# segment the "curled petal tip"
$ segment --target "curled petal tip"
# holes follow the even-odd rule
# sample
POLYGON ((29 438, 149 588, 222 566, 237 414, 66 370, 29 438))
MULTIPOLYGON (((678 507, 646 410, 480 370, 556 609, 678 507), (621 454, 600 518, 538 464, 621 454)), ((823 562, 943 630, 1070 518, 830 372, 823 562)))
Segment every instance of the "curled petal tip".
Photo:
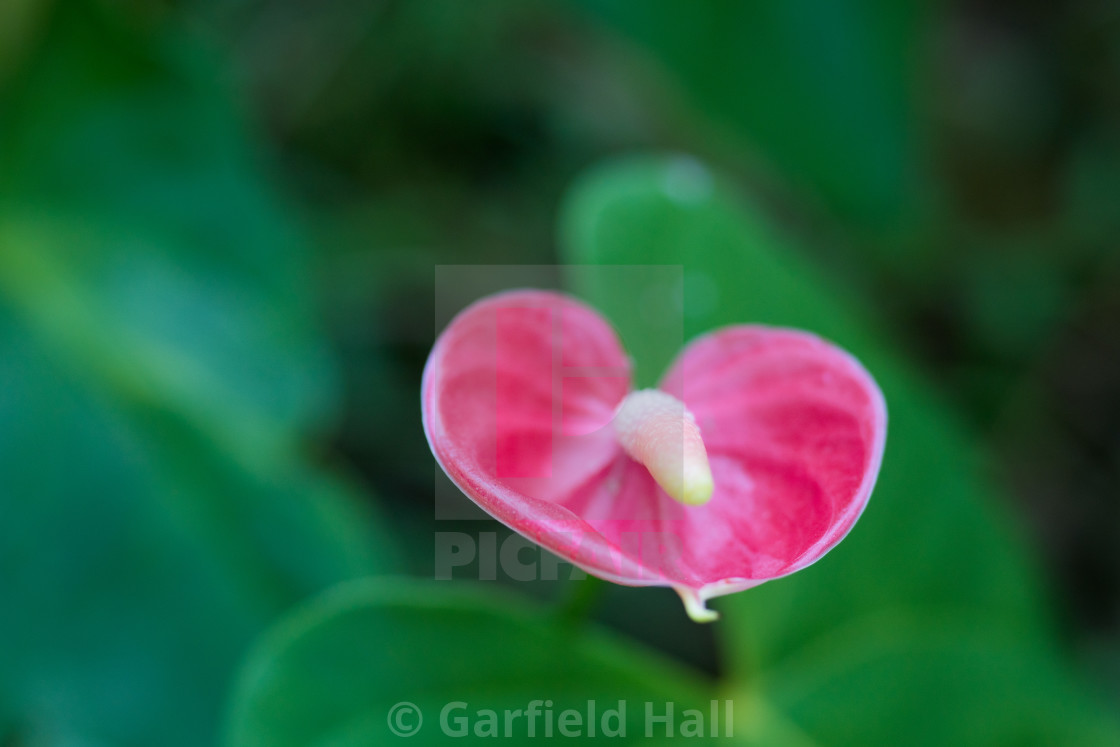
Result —
POLYGON ((691 619, 697 623, 709 623, 718 620, 720 616, 718 612, 712 610, 707 607, 705 602, 694 589, 675 587, 684 604, 686 612, 691 619))

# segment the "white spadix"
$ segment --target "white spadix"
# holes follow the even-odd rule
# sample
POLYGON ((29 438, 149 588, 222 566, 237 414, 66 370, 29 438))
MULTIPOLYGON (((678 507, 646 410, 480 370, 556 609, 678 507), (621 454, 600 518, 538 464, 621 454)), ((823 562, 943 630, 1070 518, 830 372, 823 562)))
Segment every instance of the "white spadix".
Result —
POLYGON ((714 486, 706 450, 696 420, 682 402, 671 395, 659 390, 648 389, 631 392, 624 398, 615 415, 614 424, 620 445, 631 458, 645 466, 655 480, 670 497, 686 505, 702 505, 711 498, 714 486))

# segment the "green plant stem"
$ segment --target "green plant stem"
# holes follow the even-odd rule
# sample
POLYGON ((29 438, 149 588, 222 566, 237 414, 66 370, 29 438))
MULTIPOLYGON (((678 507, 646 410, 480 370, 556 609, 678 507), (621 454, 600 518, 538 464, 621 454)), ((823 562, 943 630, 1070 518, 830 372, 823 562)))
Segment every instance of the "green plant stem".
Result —
POLYGON ((567 589, 558 602, 557 615, 561 622, 568 625, 579 625, 586 621, 606 590, 607 582, 595 576, 589 576, 581 580, 569 582, 567 589))

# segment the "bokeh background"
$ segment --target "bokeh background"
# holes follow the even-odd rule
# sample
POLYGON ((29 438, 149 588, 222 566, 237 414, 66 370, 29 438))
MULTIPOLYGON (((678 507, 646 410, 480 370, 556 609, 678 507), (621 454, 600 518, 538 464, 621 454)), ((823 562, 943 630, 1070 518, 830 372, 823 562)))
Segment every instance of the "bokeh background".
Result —
MULTIPOLYGON (((643 2, 620 0, 3 0, 0 4, 0 746, 218 744, 229 722, 236 673, 255 639, 296 604, 341 581, 392 574, 431 580, 435 531, 505 531, 481 520, 435 521, 438 480, 419 420, 419 377, 436 332, 437 265, 681 264, 685 272, 686 334, 735 320, 799 324, 850 346, 882 381, 893 417, 882 487, 846 544, 805 574, 727 600, 720 625, 693 627, 670 591, 605 588, 590 615, 626 645, 787 715, 781 734, 758 727, 761 743, 1114 744, 1120 693, 1120 5, 1106 0, 893 3, 887 0, 643 2), (718 194, 700 209, 684 209, 657 191, 683 169, 718 194), (832 630, 841 621, 871 641, 902 640, 891 652, 832 630)), ((601 306, 626 331, 625 312, 648 299, 610 292, 595 275, 557 281, 601 306)), ((563 582, 507 585, 533 609, 573 593, 563 582)), ((355 645, 409 651, 427 644, 386 627, 355 645)), ((461 626, 464 672, 496 628, 461 626)), ((305 744, 294 736, 251 737, 259 725, 231 731, 230 744, 305 744)))

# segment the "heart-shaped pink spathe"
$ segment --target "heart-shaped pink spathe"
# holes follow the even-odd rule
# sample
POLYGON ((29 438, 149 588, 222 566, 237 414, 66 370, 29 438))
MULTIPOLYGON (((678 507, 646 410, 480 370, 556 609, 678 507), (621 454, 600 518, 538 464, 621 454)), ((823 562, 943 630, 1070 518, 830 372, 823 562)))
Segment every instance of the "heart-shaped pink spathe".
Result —
POLYGON ((886 406, 876 382, 852 356, 815 336, 796 330, 746 325, 718 329, 688 343, 659 386, 682 402, 695 418, 709 459, 714 490, 705 505, 684 505, 669 497, 646 468, 624 452, 612 422, 631 387, 630 363, 610 325, 591 308, 560 293, 521 289, 484 298, 461 312, 437 339, 424 371, 422 402, 425 431, 436 459, 457 486, 488 513, 518 532, 592 574, 624 585, 669 585, 680 594, 691 617, 699 621, 715 619, 705 600, 745 589, 804 568, 820 558, 847 534, 865 507, 879 471, 886 435, 886 406))

